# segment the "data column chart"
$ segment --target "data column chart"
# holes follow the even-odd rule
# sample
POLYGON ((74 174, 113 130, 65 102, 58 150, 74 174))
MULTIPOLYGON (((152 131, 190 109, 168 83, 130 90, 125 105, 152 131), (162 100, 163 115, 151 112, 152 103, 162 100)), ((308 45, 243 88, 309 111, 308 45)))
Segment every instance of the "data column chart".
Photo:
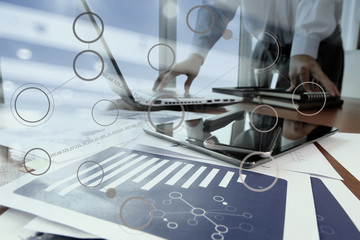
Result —
MULTIPOLYGON (((282 239, 284 228, 287 182, 281 178, 270 190, 261 193, 252 191, 245 187, 239 176, 239 169, 199 162, 132 149, 112 147, 66 167, 40 177, 17 189, 15 193, 27 197, 118 224, 124 231, 135 230, 165 238, 178 239, 190 238, 205 239, 282 239)), ((243 170, 241 175, 248 185, 259 187, 269 185, 274 181, 274 177, 243 170)))

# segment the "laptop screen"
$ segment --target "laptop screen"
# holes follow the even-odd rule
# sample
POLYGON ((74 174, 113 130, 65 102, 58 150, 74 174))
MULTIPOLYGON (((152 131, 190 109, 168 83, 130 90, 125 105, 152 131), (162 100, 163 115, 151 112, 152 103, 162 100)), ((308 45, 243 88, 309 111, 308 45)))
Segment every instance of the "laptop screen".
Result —
MULTIPOLYGON (((125 100, 133 101, 133 97, 131 92, 126 83, 118 65, 117 64, 110 50, 104 37, 105 26, 101 16, 91 10, 89 6, 85 0, 81 0, 81 5, 80 9, 83 10, 74 21, 73 28, 74 34, 78 40, 89 45, 87 50, 85 50, 83 54, 89 54, 98 59, 99 66, 98 67, 98 76, 104 77, 111 89, 125 100)), ((90 76, 89 78, 84 78, 84 80, 93 80, 90 76)))

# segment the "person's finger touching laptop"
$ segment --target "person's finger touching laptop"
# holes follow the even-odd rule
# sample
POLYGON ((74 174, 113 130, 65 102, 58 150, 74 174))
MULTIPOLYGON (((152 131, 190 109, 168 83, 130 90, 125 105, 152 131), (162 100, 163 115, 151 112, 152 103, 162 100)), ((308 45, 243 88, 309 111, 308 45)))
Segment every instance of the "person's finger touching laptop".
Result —
MULTIPOLYGON (((154 83, 153 90, 163 90, 172 78, 182 74, 187 76, 184 87, 187 92, 198 73, 209 51, 222 36, 229 23, 234 17, 239 6, 244 20, 241 22, 249 33, 261 31, 260 38, 267 34, 277 41, 267 41, 259 38, 251 54, 252 62, 250 66, 257 70, 257 64, 262 64, 270 62, 274 62, 269 72, 267 68, 259 74, 263 75, 258 83, 263 87, 269 87, 274 70, 280 73, 275 87, 292 91, 302 82, 306 91, 312 91, 312 81, 319 84, 332 96, 340 96, 344 63, 344 52, 342 46, 341 33, 339 24, 342 8, 342 0, 331 0, 327 1, 321 0, 310 1, 292 0, 287 1, 284 5, 282 0, 256 0, 252 1, 234 0, 215 1, 209 0, 204 0, 203 5, 198 11, 197 21, 193 37, 191 53, 187 59, 175 65, 169 70, 162 73, 154 83)), ((251 78, 255 78, 255 72, 251 78)))

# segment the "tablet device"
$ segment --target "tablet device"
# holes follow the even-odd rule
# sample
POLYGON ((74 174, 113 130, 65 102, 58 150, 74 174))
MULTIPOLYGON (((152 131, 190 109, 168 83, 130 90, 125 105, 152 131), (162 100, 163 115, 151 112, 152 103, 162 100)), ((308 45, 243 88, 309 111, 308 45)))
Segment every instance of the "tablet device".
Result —
MULTIPOLYGON (((218 151, 225 151, 231 153, 244 153, 261 152, 263 156, 268 156, 272 154, 281 133, 281 127, 277 126, 274 129, 268 132, 260 132, 252 128, 245 131, 237 135, 232 137, 226 138, 221 137, 224 131, 216 131, 208 138, 204 140, 203 144, 205 148, 218 151)), ((233 121, 231 126, 235 126, 240 121, 233 121)), ((230 132, 235 135, 233 131, 230 132)))
POLYGON ((204 127, 204 123, 207 119, 196 119, 184 121, 184 124, 179 128, 173 130, 165 125, 174 126, 173 122, 164 123, 155 128, 144 128, 145 132, 162 139, 176 143, 182 146, 208 155, 235 165, 240 166, 242 160, 246 159, 243 164, 243 168, 251 168, 271 160, 270 156, 274 157, 279 156, 313 142, 335 133, 338 129, 330 127, 302 122, 260 114, 252 114, 249 112, 244 112, 243 117, 238 117, 233 120, 227 119, 227 125, 223 120, 217 130, 213 123, 212 128, 204 127), (161 129, 167 129, 165 132, 161 129), (251 157, 247 156, 251 154, 251 157))

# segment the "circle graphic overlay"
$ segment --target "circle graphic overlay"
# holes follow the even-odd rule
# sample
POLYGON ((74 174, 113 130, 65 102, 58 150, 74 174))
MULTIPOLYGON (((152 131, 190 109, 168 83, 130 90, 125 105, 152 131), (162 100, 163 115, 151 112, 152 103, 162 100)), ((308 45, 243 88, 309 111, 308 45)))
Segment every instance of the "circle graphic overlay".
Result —
POLYGON ((30 150, 24 155, 23 162, 24 167, 27 172, 35 176, 39 176, 44 174, 50 169, 51 165, 51 158, 48 152, 45 150, 41 148, 34 148, 30 150), (37 170, 38 172, 37 166, 39 167, 39 171, 41 169, 46 169, 43 171, 38 173, 37 170), (45 165, 47 165, 47 168, 45 168, 45 165))
POLYGON ((315 82, 304 82, 300 84, 294 89, 294 90, 292 94, 292 103, 295 110, 299 113, 305 116, 312 116, 316 115, 321 112, 324 108, 326 104, 326 93, 322 86, 319 84, 315 82), (314 113, 304 113, 299 110, 295 105, 295 101, 294 98, 295 94, 299 87, 300 87, 306 84, 312 84, 319 88, 322 92, 323 97, 324 101, 320 109, 314 113))
POLYGON ((243 214, 243 218, 244 217, 249 219, 252 218, 252 214, 247 212, 244 212, 243 214))
POLYGON ((244 231, 245 232, 251 232, 255 229, 254 228, 251 224, 247 223, 240 223, 239 226, 240 230, 244 231))
POLYGON ((170 198, 173 199, 181 199, 182 197, 182 193, 178 192, 171 192, 169 195, 170 198))
POLYGON ((173 230, 178 228, 178 224, 175 222, 168 222, 167 225, 168 228, 173 230))
POLYGON ((320 233, 327 235, 334 235, 336 232, 332 228, 328 226, 323 225, 319 227, 320 233))
POLYGON ((271 45, 276 46, 276 53, 275 57, 273 61, 266 62, 264 66, 264 61, 258 62, 254 62, 251 57, 247 57, 242 54, 241 53, 241 58, 243 62, 244 63, 248 66, 254 70, 263 71, 267 70, 271 68, 276 64, 280 57, 281 53, 281 49, 279 41, 276 36, 269 32, 264 31, 260 30, 256 30, 248 34, 243 38, 241 39, 240 46, 240 51, 242 52, 246 52, 244 48, 248 48, 248 43, 251 42, 257 41, 258 44, 262 44, 266 46, 271 45))
POLYGON ((268 157, 275 163, 276 169, 276 176, 274 180, 269 186, 262 188, 257 189, 250 186, 245 182, 242 173, 243 165, 248 158, 255 155, 263 155, 263 152, 253 152, 249 154, 241 161, 239 169, 239 176, 241 180, 245 187, 252 191, 257 192, 264 192, 271 189, 276 183, 279 177, 279 168, 275 159, 275 158, 270 155, 268 157))
POLYGON ((82 42, 87 44, 95 42, 101 38, 104 32, 104 24, 102 20, 98 14, 91 12, 83 12, 76 17, 73 23, 72 28, 74 34, 77 39, 82 42), (89 31, 88 30, 94 31, 95 29, 93 25, 96 23, 97 24, 95 17, 98 19, 101 25, 101 26, 100 30, 98 26, 97 25, 96 28, 98 30, 95 37, 91 39, 85 39, 84 37, 80 37, 76 29, 76 26, 81 17, 86 16, 84 15, 89 15, 89 19, 87 19, 86 24, 87 22, 86 26, 83 21, 83 23, 85 26, 85 30, 88 34, 89 31))
MULTIPOLYGON (((147 60, 151 68, 152 68, 157 71, 164 71, 168 70, 174 65, 176 57, 175 56, 175 52, 172 47, 167 44, 163 43, 158 43, 151 47, 147 55, 147 60), (163 67, 159 66, 158 68, 154 66, 156 65, 151 63, 154 62, 154 61, 155 57, 152 57, 152 54, 156 48, 157 50, 158 48, 159 52, 159 57, 161 53, 160 52, 164 52, 164 54, 169 55, 167 52, 170 52, 171 57, 172 55, 172 60, 169 66, 165 66, 163 67)), ((156 58, 159 59, 159 58, 160 57, 156 58)))
POLYGON ((158 132, 165 133, 171 133, 176 130, 183 126, 183 124, 185 120, 185 109, 181 101, 177 98, 173 96, 169 95, 160 95, 153 99, 150 104, 147 111, 147 115, 148 121, 153 128, 158 132), (160 125, 161 126, 155 124, 151 116, 151 110, 155 102, 156 102, 160 99, 168 99, 168 102, 177 103, 181 109, 181 113, 182 115, 177 125, 173 126, 173 125, 164 124, 160 125), (165 127, 160 127, 163 126, 165 127))
POLYGON ((191 8, 187 14, 186 19, 186 23, 189 29, 193 32, 199 34, 204 34, 208 32, 212 29, 213 29, 215 21, 215 17, 214 14, 210 8, 206 6, 200 5, 198 6, 194 6, 196 7, 191 8), (191 12, 195 10, 195 9, 202 10, 200 9, 204 9, 208 11, 211 16, 211 22, 210 26, 206 29, 202 31, 198 31, 191 27, 189 19, 191 12))
POLYGON ((95 80, 101 76, 104 70, 104 65, 105 67, 104 61, 100 54, 97 52, 93 50, 87 49, 89 50, 84 50, 77 54, 73 62, 73 70, 77 77, 85 81, 91 81, 95 80), (88 77, 82 76, 77 69, 76 64, 79 58, 79 57, 83 57, 81 55, 85 56, 87 54, 95 54, 100 60, 101 64, 100 71, 96 76, 92 77, 88 77))
POLYGON ((42 85, 34 83, 26 84, 19 87, 13 94, 11 100, 11 108, 12 114, 17 121, 24 125, 29 126, 37 126, 42 124, 49 120, 53 112, 54 108, 54 99, 51 93, 47 88, 42 85), (36 107, 36 109, 33 108, 36 107))
POLYGON ((214 196, 213 199, 214 201, 219 202, 223 202, 224 200, 225 199, 221 196, 214 196))
POLYGON ((187 222, 189 225, 196 226, 198 223, 199 222, 195 219, 188 219, 187 222))
POLYGON ((229 212, 236 212, 236 208, 233 206, 226 206, 225 210, 229 212))
POLYGON ((95 103, 93 107, 92 108, 91 114, 93 119, 95 123, 101 126, 109 126, 116 122, 119 116, 119 110, 117 106, 113 101, 105 99, 102 99, 95 103), (109 105, 115 106, 113 107, 115 108, 111 107, 111 109, 116 109, 116 115, 113 120, 108 118, 109 113, 113 112, 111 111, 106 111, 109 109, 109 105))
POLYGON ((224 238, 224 237, 221 233, 217 232, 216 233, 212 233, 211 238, 213 240, 223 240, 224 238))
POLYGON ((195 216, 203 216, 207 213, 206 212, 204 209, 200 208, 193 208, 191 211, 191 213, 195 216))
POLYGON ((122 204, 120 208, 120 217, 123 224, 127 227, 134 230, 140 230, 145 228, 150 225, 151 222, 154 216, 154 211, 152 206, 149 201, 142 197, 138 196, 134 196, 125 200, 122 204), (137 215, 138 215, 136 211, 141 212, 141 215, 145 215, 147 214, 142 214, 144 209, 144 207, 149 209, 149 218, 143 225, 141 222, 139 226, 135 226, 134 222, 139 225, 139 219, 137 215))
POLYGON ((224 225, 216 225, 215 228, 216 231, 220 233, 227 233, 228 231, 228 227, 227 227, 224 225))
POLYGON ((106 196, 109 198, 114 198, 115 197, 117 193, 116 194, 116 189, 112 188, 108 188, 106 191, 106 196))
POLYGON ((268 105, 257 105, 252 111, 250 115, 250 123, 254 129, 258 131, 259 132, 264 133, 272 131, 277 125, 278 121, 278 114, 276 110, 272 107, 268 105), (270 108, 275 114, 276 120, 274 124, 270 129, 264 130, 260 129, 256 127, 253 121, 253 115, 255 112, 257 110, 263 107, 270 108))
POLYGON ((233 36, 233 32, 229 29, 227 29, 223 32, 222 37, 226 40, 228 40, 232 38, 233 36))
POLYGON ((94 161, 88 161, 84 162, 78 167, 77 172, 77 178, 79 183, 83 186, 87 188, 94 188, 100 185, 102 182, 104 178, 104 171, 101 165, 98 163, 94 161), (101 177, 96 181, 91 181, 95 178, 93 178, 94 174, 96 178, 101 177), (84 168, 83 170, 80 168, 84 168), (95 169, 95 173, 94 172, 95 169))

